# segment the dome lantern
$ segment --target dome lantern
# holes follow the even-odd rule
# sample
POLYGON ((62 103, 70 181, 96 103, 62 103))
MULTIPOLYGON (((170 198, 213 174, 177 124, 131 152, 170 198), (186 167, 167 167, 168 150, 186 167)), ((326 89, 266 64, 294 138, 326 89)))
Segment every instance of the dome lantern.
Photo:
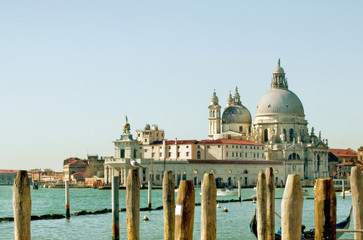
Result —
POLYGON ((278 59, 278 66, 274 69, 272 82, 271 83, 271 88, 288 89, 287 79, 285 78, 285 74, 284 70, 281 66, 280 63, 280 59, 278 59))

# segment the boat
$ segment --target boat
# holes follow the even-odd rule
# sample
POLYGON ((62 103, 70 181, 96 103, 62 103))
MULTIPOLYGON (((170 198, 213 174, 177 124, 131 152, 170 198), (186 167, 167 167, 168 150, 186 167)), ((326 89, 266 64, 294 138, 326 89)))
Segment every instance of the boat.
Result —
MULTIPOLYGON (((351 190, 346 190, 348 191, 344 191, 346 197, 347 196, 352 196, 352 194, 351 190)), ((341 192, 340 195, 343 196, 343 192, 341 192)))
MULTIPOLYGON (((315 229, 313 228, 307 231, 304 231, 306 226, 302 225, 302 234, 301 239, 306 240, 314 240, 315 238, 315 229)), ((348 217, 342 221, 336 224, 336 229, 348 229, 350 224, 352 211, 352 207, 351 206, 350 211, 348 217)), ((249 228, 250 230, 255 236, 257 239, 257 224, 256 209, 253 217, 252 217, 249 228)), ((280 229, 275 232, 275 240, 281 240, 281 231, 280 229)), ((345 232, 337 232, 336 234, 336 238, 340 238, 344 233, 345 232)))
POLYGON ((217 189, 217 196, 234 196, 238 194, 238 192, 234 191, 235 190, 225 189, 217 189))
MULTIPOLYGON (((217 196, 234 196, 238 195, 238 192, 233 190, 227 189, 217 189, 217 196)), ((202 192, 198 193, 201 195, 199 196, 202 196, 202 192)))

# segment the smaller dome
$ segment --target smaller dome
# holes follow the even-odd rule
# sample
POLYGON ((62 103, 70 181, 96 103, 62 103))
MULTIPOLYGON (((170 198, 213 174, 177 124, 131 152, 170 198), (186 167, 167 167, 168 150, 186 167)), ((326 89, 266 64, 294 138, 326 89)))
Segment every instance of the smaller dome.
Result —
POLYGON ((158 126, 156 125, 152 125, 152 129, 153 131, 157 131, 158 130, 158 126))
POLYGON ((218 105, 219 101, 218 97, 217 96, 215 90, 214 92, 211 99, 211 105, 218 105))
POLYGON ((279 64, 274 70, 274 72, 272 73, 284 74, 284 70, 279 64))
POLYGON ((250 124, 251 122, 251 115, 249 111, 246 107, 239 105, 235 105, 233 106, 227 107, 224 111, 222 115, 222 122, 223 124, 234 123, 246 123, 250 124))
POLYGON ((150 130, 150 125, 149 124, 145 124, 144 129, 145 130, 150 130))

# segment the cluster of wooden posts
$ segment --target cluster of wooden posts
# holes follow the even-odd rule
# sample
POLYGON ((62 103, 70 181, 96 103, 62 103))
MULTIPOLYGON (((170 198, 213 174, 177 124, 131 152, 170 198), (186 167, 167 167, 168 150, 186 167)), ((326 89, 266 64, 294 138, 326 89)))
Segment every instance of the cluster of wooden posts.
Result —
MULTIPOLYGON (((350 179, 355 230, 350 230, 336 229, 336 195, 332 178, 323 178, 317 179, 316 183, 314 201, 315 238, 317 240, 336 239, 336 231, 347 232, 355 232, 355 239, 363 239, 363 177, 360 169, 354 166, 351 170, 351 175, 350 179)), ((302 186, 299 175, 293 174, 288 176, 281 205, 281 236, 283 240, 302 240, 302 226, 303 198, 302 186)), ((267 168, 266 173, 260 172, 258 176, 257 189, 257 229, 258 239, 263 240, 267 239, 271 240, 275 239, 275 188, 274 177, 272 168, 267 168)))
MULTIPOLYGON (((193 239, 194 214, 195 200, 195 192, 192 180, 184 180, 180 182, 177 198, 175 202, 175 190, 174 179, 172 171, 165 171, 163 181, 163 199, 164 221, 164 239, 170 240, 179 239, 193 239)), ((206 240, 211 240, 216 239, 216 186, 213 174, 205 174, 203 181, 202 190, 201 215, 201 239, 206 240)), ((129 172, 126 185, 126 212, 127 234, 127 239, 132 240, 139 240, 140 196, 140 186, 138 170, 132 168, 129 172)), ((113 202, 112 207, 112 239, 120 239, 119 226, 119 216, 118 181, 118 176, 114 176, 112 183, 113 202)), ((149 200, 148 206, 151 210, 151 184, 149 184, 148 191, 149 200)))
MULTIPOLYGON (((175 200, 175 187, 172 171, 165 171, 163 182, 164 237, 164 239, 193 239, 195 196, 193 182, 188 180, 181 181, 176 201, 175 200)), ((281 222, 282 240, 300 240, 302 231, 303 194, 300 176, 292 174, 288 176, 281 205, 281 222)), ((315 239, 336 239, 336 196, 332 179, 328 178, 317 179, 314 199, 315 231, 315 239)), ((267 168, 266 173, 260 172, 258 176, 257 189, 257 224, 258 240, 275 239, 275 188, 273 168, 267 168)), ((14 240, 30 239, 31 202, 29 181, 26 171, 18 171, 14 184, 13 193, 14 225, 14 240)), ((212 173, 205 173, 202 185, 201 218, 201 240, 216 240, 216 184, 212 173)), ((127 239, 132 240, 139 240, 140 206, 140 183, 137 169, 131 169, 128 174, 126 192, 126 207, 127 239)), ((351 187, 355 230, 338 230, 355 232, 355 239, 363 239, 363 177, 360 168, 352 167, 350 181, 351 187)), ((119 222, 119 177, 114 175, 112 183, 112 239, 120 239, 119 222)), ((65 195, 66 205, 66 218, 70 218, 69 203, 69 192, 68 183, 66 183, 65 195)), ((151 210, 151 184, 149 184, 149 207, 151 210)))

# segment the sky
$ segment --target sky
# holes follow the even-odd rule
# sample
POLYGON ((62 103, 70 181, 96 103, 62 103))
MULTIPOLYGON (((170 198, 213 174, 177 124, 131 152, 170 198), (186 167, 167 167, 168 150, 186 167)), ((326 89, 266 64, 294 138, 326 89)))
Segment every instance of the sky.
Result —
POLYGON ((50 168, 61 172, 63 160, 69 157, 86 158, 88 153, 103 156, 113 156, 113 141, 120 137, 124 121, 123 116, 127 114, 133 135, 146 124, 156 124, 165 131, 167 139, 208 139, 208 107, 214 88, 224 108, 229 92, 238 86, 242 102, 254 117, 258 102, 269 89, 272 73, 280 57, 291 90, 299 97, 303 104, 309 129, 314 126, 316 133, 322 131, 322 138, 329 139, 329 148, 351 148, 355 150, 363 144, 363 110, 362 106, 363 72, 363 28, 362 1, 176 1, 67 1, 0 1, 0 169, 17 169, 50 168))

